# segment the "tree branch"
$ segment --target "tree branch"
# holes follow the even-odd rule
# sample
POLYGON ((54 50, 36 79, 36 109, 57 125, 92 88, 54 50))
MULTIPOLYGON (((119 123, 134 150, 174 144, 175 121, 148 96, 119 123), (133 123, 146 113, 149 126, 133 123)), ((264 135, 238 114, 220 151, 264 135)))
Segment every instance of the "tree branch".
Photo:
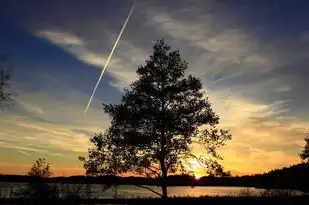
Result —
MULTIPOLYGON (((202 164, 200 160, 196 155, 189 153, 183 153, 186 157, 186 159, 188 155, 189 156, 195 159, 200 166, 206 169, 208 168, 208 167, 202 164)), ((181 155, 180 153, 179 155, 181 155)))
POLYGON ((160 197, 164 196, 158 192, 155 191, 148 187, 141 185, 139 185, 135 184, 135 186, 143 188, 148 190, 160 196, 160 197))
POLYGON ((149 166, 153 169, 157 169, 155 170, 161 171, 161 169, 157 167, 153 166, 149 166))
POLYGON ((154 167, 149 168, 151 167, 144 167, 154 173, 155 175, 160 176, 160 174, 156 171, 151 168, 154 168, 154 167))

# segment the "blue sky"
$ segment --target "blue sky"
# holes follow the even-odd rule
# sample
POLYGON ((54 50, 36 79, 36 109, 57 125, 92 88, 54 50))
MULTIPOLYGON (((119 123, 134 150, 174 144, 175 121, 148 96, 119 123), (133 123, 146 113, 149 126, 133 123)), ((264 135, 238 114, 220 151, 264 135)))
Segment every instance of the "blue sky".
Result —
MULTIPOLYGON (((57 175, 67 175, 84 173, 77 159, 78 155, 85 155, 89 146, 88 139, 94 132, 103 131, 109 126, 109 120, 100 107, 102 102, 115 103, 119 102, 122 90, 136 79, 135 71, 147 58, 151 54, 153 42, 162 38, 175 49, 179 49, 182 56, 189 64, 188 72, 200 78, 216 112, 220 115, 222 126, 231 130, 234 139, 220 151, 224 158, 224 166, 235 174, 256 173, 300 162, 297 156, 303 146, 305 133, 309 131, 309 94, 308 90, 309 62, 309 2, 305 0, 237 0, 149 1, 137 1, 135 9, 103 78, 87 115, 83 113, 93 88, 120 29, 133 3, 131 0, 99 1, 47 0, 11 1, 7 0, 0 3, 0 37, 1 53, 9 55, 8 66, 13 69, 12 90, 18 94, 15 107, 1 112, 0 127, 0 171, 7 173, 25 173, 34 159, 42 155, 50 160, 57 175)), ((195 153, 201 152, 200 148, 195 147, 195 153)))

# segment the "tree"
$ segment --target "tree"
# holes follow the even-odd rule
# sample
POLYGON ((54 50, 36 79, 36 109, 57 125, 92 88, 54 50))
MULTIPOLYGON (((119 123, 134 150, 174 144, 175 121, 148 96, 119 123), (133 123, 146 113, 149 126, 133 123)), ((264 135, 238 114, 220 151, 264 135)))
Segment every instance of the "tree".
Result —
POLYGON ((13 104, 13 98, 12 100, 13 94, 8 91, 8 88, 9 90, 11 86, 10 85, 11 75, 9 71, 3 64, 5 61, 6 63, 6 59, 7 58, 4 57, 0 58, 0 96, 0 110, 4 110, 5 107, 13 104))
POLYGON ((22 198, 27 198, 33 200, 34 200, 32 204, 42 204, 42 200, 47 200, 54 199, 58 196, 59 192, 59 191, 56 186, 51 186, 48 184, 44 182, 44 178, 48 178, 49 177, 53 174, 51 170, 50 165, 45 158, 38 158, 34 163, 26 175, 34 177, 33 179, 29 181, 25 187, 21 187, 14 192, 15 197, 22 198))
POLYGON ((48 177, 52 176, 53 172, 51 171, 50 164, 45 158, 38 158, 32 166, 28 173, 26 174, 29 176, 33 176, 43 178, 50 178, 48 177))
POLYGON ((308 162, 309 158, 309 134, 308 132, 307 137, 306 135, 304 139, 306 143, 304 148, 303 151, 298 155, 300 156, 302 160, 307 160, 308 162))
POLYGON ((103 109, 111 118, 111 124, 104 134, 99 133, 90 139, 92 146, 88 151, 89 158, 80 157, 87 174, 92 175, 132 173, 160 179, 160 184, 163 194, 150 190, 165 199, 167 198, 167 175, 178 172, 185 173, 190 159, 196 159, 201 166, 206 168, 213 174, 223 174, 223 168, 216 160, 221 158, 215 149, 225 145, 225 141, 232 138, 227 130, 220 130, 216 127, 219 123, 219 117, 214 112, 208 99, 203 91, 201 81, 190 75, 186 77, 187 63, 180 56, 179 51, 169 51, 172 49, 160 39, 153 47, 153 53, 143 66, 137 69, 138 80, 132 83, 129 88, 124 90, 120 104, 103 104, 103 109), (192 154, 192 146, 195 142, 205 148, 205 154, 200 156, 192 154))

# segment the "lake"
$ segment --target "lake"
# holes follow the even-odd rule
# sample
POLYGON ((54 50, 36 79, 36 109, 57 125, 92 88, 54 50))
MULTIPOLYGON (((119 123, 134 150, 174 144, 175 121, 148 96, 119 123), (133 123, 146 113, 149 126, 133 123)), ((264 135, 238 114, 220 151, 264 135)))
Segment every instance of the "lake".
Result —
MULTIPOLYGON (((87 189, 91 190, 92 196, 96 198, 112 198, 116 196, 120 198, 127 197, 125 198, 148 197, 157 197, 157 195, 148 190, 143 188, 130 185, 121 185, 116 189, 110 188, 103 192, 101 185, 93 184, 89 185, 63 184, 57 184, 57 186, 66 190, 70 190, 76 192, 77 190, 82 191, 87 189)), ((186 197, 184 196, 196 197, 208 195, 209 196, 237 196, 245 191, 249 191, 254 194, 258 194, 264 191, 264 189, 241 187, 230 187, 208 186, 199 186, 195 187, 185 186, 172 186, 168 188, 168 195, 171 196, 186 197)), ((0 182, 0 197, 8 197, 12 195, 10 193, 15 191, 19 188, 26 187, 26 183, 14 183, 0 182)), ((161 193, 160 187, 152 186, 146 186, 160 193, 161 193)))

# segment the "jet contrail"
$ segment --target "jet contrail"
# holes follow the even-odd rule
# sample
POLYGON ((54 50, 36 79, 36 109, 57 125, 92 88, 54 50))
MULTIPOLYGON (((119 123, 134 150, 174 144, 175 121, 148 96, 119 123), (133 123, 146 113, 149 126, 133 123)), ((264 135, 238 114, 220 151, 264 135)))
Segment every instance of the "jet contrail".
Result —
POLYGON ((127 17, 119 34, 117 38, 109 55, 106 61, 103 69, 96 84, 94 88, 91 96, 88 102, 87 106, 85 110, 85 112, 86 114, 88 110, 92 101, 93 97, 100 82, 102 78, 106 68, 107 67, 115 49, 118 43, 125 28, 127 24, 134 9, 135 5, 135 0, 134 3, 130 11, 128 16, 127 17))

